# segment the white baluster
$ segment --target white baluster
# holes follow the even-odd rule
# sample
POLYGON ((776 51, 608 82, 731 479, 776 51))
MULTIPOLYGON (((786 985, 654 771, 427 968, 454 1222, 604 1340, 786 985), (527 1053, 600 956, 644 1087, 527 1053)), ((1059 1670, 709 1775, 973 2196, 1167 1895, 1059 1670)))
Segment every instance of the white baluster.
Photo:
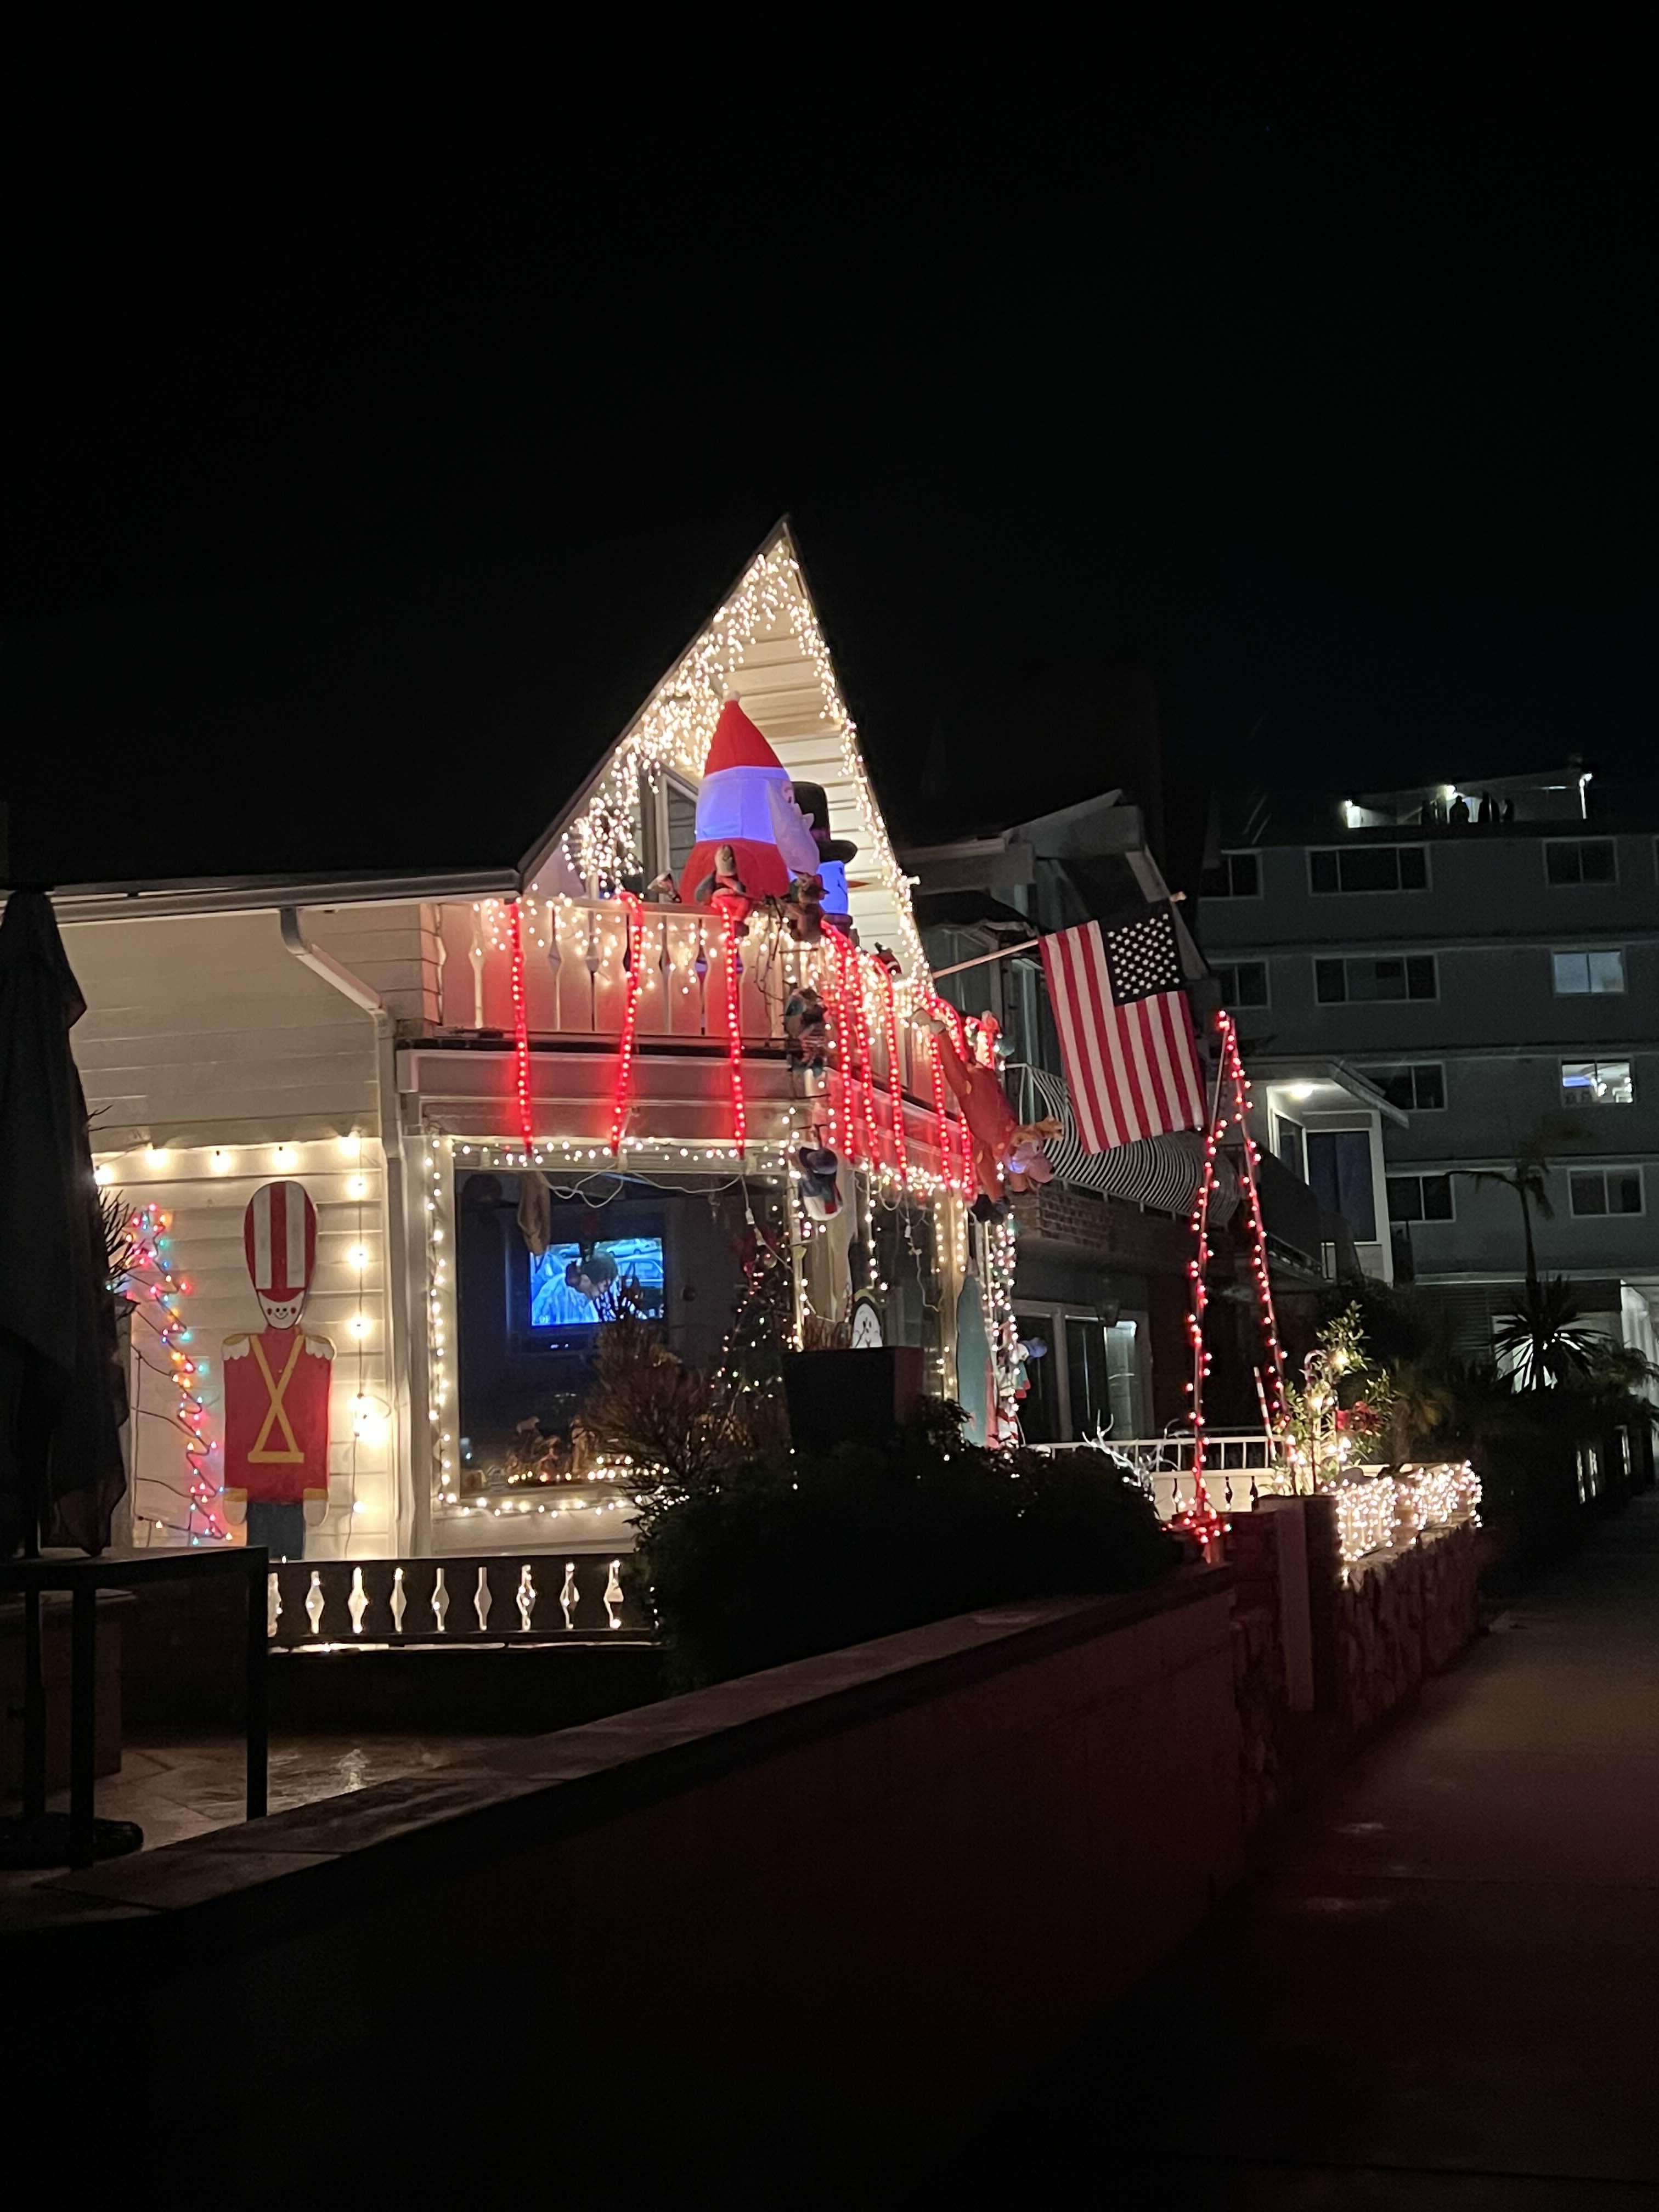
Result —
POLYGON ((574 1562, 568 1562, 565 1581, 561 1592, 560 1600, 567 1631, 574 1629, 573 1613, 580 1597, 576 1583, 574 1562))
POLYGON ((521 1565, 521 1576, 516 1600, 523 1632, 528 1632, 532 1626, 532 1616, 537 1600, 530 1564, 521 1565))
POLYGON ((268 1574, 267 1599, 267 1635, 273 1638, 276 1635, 278 1624, 283 1610, 279 1578, 275 1571, 268 1574))
POLYGON ((309 1588, 304 1608, 311 1622, 311 1632, 314 1635, 319 1633, 325 1601, 321 1589, 319 1573, 315 1569, 311 1573, 309 1588))
POLYGON ((399 1565, 394 1569, 393 1587, 390 1604, 395 1633, 401 1635, 407 1601, 404 1585, 404 1569, 399 1565))
POLYGON ((619 1577, 619 1560, 614 1559, 610 1565, 609 1577, 604 1594, 604 1601, 606 1607, 609 1627, 614 1630, 621 1627, 620 1608, 623 1601, 623 1593, 619 1577))
POLYGON ((435 1632, 440 1635, 446 1633, 446 1617, 451 1601, 447 1589, 445 1569, 441 1566, 436 1570, 434 1591, 431 1602, 435 1625, 435 1632))
POLYGON ((363 1618, 368 1607, 369 1601, 364 1589, 362 1566, 356 1566, 353 1570, 352 1587, 347 1603, 347 1608, 351 1617, 354 1634, 361 1636, 363 1618))
POLYGON ((487 1568, 481 1566, 478 1570, 477 1591, 475 1595, 474 1605, 481 1632, 486 1632, 492 1600, 487 1568))
POLYGON ((483 971, 486 951, 483 940, 481 910, 475 908, 473 928, 473 939, 469 956, 473 969, 474 1028, 482 1030, 484 1025, 483 971))

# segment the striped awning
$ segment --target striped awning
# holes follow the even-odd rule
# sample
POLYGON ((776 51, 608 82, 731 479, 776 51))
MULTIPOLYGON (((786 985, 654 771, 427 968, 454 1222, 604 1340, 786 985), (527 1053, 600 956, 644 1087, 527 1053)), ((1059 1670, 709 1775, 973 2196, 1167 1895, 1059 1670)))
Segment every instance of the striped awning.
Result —
MULTIPOLYGON (((1032 1120, 1048 1114, 1061 1122, 1063 1133, 1047 1145, 1048 1158, 1059 1179, 1180 1218, 1191 1212, 1203 1179, 1203 1133, 1194 1131, 1158 1136, 1098 1153, 1087 1152, 1079 1140, 1064 1081, 1043 1070, 1021 1066, 1018 1070, 1023 1095, 1022 1115, 1032 1120)), ((1211 1199, 1210 1218, 1216 1226, 1225 1223, 1237 1209, 1241 1194, 1236 1168, 1224 1152, 1217 1160, 1217 1186, 1211 1199)))

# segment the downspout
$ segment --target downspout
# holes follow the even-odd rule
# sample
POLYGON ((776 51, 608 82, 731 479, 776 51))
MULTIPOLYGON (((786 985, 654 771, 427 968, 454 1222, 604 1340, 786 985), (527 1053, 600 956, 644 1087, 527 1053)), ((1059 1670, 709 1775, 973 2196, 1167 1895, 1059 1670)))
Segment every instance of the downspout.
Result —
POLYGON ((279 908, 282 940, 288 951, 370 1018, 374 1029, 377 1111, 386 1181, 387 1269, 386 1309, 398 1466, 407 1476, 407 1497, 395 1497, 393 1540, 397 1552, 423 1555, 431 1548, 431 1503, 429 1468, 422 1477, 417 1444, 423 1440, 426 1413, 424 1369, 410 1357, 410 1326, 404 1302, 412 1296, 410 1286, 407 1182, 397 1081, 395 1036, 392 1018, 380 994, 326 951, 309 942, 303 934, 297 907, 279 908))

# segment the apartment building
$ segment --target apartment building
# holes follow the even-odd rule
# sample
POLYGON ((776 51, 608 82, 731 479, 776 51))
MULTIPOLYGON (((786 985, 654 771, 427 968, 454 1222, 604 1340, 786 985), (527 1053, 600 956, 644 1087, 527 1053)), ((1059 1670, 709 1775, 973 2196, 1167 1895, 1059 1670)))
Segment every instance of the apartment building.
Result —
POLYGON ((1483 1346, 1524 1273, 1526 1221, 1511 1178, 1518 1161, 1542 1162, 1544 1200, 1530 1220, 1540 1267, 1570 1279, 1584 1318, 1652 1355, 1659 1257, 1659 795, 1636 789, 1607 790, 1577 761, 1555 773, 1292 803, 1258 801, 1221 817, 1197 908, 1197 932, 1256 1068, 1327 1054, 1358 1072, 1385 1102, 1382 1189, 1358 1135, 1297 1114, 1293 1097, 1279 1089, 1264 1134, 1279 1157, 1304 1167, 1322 1204, 1345 1216, 1358 1249, 1433 1295, 1465 1349, 1483 1346))

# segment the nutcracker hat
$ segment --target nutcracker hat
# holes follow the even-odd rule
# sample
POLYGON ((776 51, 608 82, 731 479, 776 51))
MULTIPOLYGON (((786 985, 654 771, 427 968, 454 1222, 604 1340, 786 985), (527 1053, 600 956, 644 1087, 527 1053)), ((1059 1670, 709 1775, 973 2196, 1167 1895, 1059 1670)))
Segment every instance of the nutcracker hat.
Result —
POLYGON ((843 863, 854 858, 859 848, 849 840, 835 838, 830 833, 829 807, 823 787, 796 778, 792 784, 796 805, 811 826, 821 855, 823 859, 843 863))
POLYGON ((274 1304, 286 1305, 303 1299, 316 1266, 317 1210, 302 1184, 289 1179, 267 1184, 254 1192, 245 1213, 244 1240, 248 1270, 256 1292, 274 1304))
POLYGON ((722 706, 705 763, 696 803, 696 843, 682 876, 682 897, 691 904, 698 886, 715 872, 720 847, 731 846, 738 877, 750 898, 787 896, 793 872, 805 872, 816 866, 816 846, 790 796, 790 777, 769 743, 733 696, 722 706))

